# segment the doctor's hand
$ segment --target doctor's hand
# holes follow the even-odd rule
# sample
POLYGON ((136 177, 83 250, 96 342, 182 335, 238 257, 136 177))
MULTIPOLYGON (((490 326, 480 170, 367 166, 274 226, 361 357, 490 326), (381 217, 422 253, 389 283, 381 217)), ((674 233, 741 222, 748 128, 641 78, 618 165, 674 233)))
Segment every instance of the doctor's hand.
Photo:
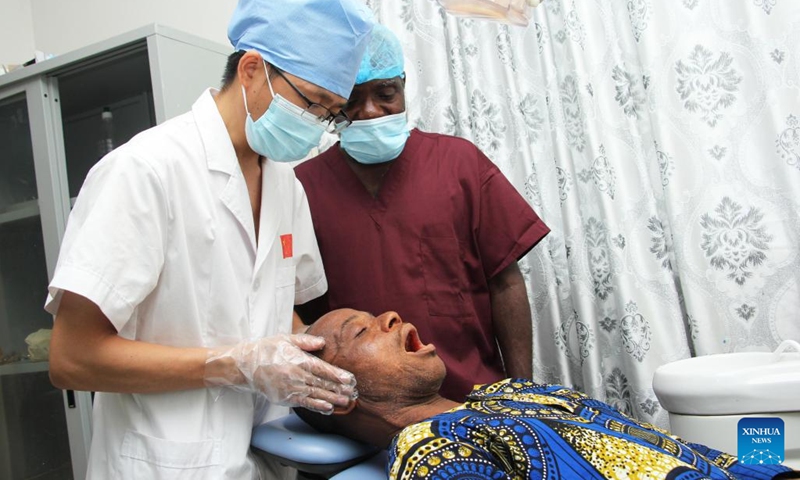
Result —
POLYGON ((344 407, 357 396, 355 377, 351 373, 333 366, 308 353, 324 347, 324 338, 303 334, 293 335, 279 335, 210 350, 206 361, 204 378, 206 386, 227 386, 235 390, 259 393, 272 403, 285 406, 302 407, 325 414, 331 414, 335 406, 344 407))

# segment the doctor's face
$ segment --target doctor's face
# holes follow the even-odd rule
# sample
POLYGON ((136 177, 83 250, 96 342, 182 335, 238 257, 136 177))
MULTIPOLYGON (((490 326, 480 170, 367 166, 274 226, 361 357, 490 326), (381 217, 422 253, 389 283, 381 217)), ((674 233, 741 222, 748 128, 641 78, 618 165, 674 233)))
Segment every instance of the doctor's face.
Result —
POLYGON ((344 109, 349 118, 354 121, 359 120, 367 120, 395 114, 405 111, 405 99, 404 92, 405 80, 399 76, 393 78, 372 80, 355 86, 344 109))
POLYGON ((326 314, 310 327, 307 333, 324 337, 326 344, 320 355, 323 360, 353 373, 356 377, 361 398, 379 401, 396 400, 400 397, 408 396, 412 398, 437 392, 445 375, 445 368, 433 345, 422 343, 414 326, 403 322, 396 312, 387 312, 376 317, 368 313, 349 309, 339 309, 326 314))

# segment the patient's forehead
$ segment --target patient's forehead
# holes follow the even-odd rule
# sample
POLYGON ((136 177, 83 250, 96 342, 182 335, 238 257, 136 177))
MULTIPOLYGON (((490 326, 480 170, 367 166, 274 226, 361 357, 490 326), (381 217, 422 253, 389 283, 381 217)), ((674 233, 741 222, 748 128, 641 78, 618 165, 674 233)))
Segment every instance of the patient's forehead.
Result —
POLYGON ((309 327, 307 333, 319 336, 326 336, 335 334, 342 325, 352 317, 356 317, 361 315, 365 315, 365 313, 350 309, 337 309, 325 314, 309 327))
POLYGON ((351 309, 338 309, 325 314, 309 327, 306 333, 317 336, 324 337, 326 344, 319 357, 329 361, 336 355, 342 346, 341 330, 343 325, 352 320, 369 314, 351 309))

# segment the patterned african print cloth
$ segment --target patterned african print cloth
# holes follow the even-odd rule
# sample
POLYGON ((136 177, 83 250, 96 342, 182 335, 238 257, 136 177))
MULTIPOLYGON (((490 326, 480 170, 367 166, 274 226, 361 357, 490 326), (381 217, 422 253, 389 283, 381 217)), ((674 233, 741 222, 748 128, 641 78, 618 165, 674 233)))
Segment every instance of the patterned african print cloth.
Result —
POLYGON ((753 466, 740 464, 735 457, 701 445, 685 442, 654 426, 631 419, 610 406, 564 386, 536 384, 526 380, 508 379, 493 384, 477 386, 468 397, 464 405, 405 428, 395 438, 390 448, 389 473, 392 479, 614 479, 624 478, 692 480, 699 479, 769 479, 788 468, 778 465, 753 466))

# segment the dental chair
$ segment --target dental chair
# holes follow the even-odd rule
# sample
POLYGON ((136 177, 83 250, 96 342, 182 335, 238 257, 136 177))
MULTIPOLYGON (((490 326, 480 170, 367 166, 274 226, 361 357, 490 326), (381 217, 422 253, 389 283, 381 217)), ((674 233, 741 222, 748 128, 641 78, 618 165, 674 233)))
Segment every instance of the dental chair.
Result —
POLYGON ((309 480, 328 479, 333 480, 386 479, 386 469, 387 455, 386 451, 334 434, 327 434, 318 432, 293 413, 261 425, 253 430, 251 445, 262 452, 265 456, 275 459, 282 464, 298 469, 298 480, 309 480))

